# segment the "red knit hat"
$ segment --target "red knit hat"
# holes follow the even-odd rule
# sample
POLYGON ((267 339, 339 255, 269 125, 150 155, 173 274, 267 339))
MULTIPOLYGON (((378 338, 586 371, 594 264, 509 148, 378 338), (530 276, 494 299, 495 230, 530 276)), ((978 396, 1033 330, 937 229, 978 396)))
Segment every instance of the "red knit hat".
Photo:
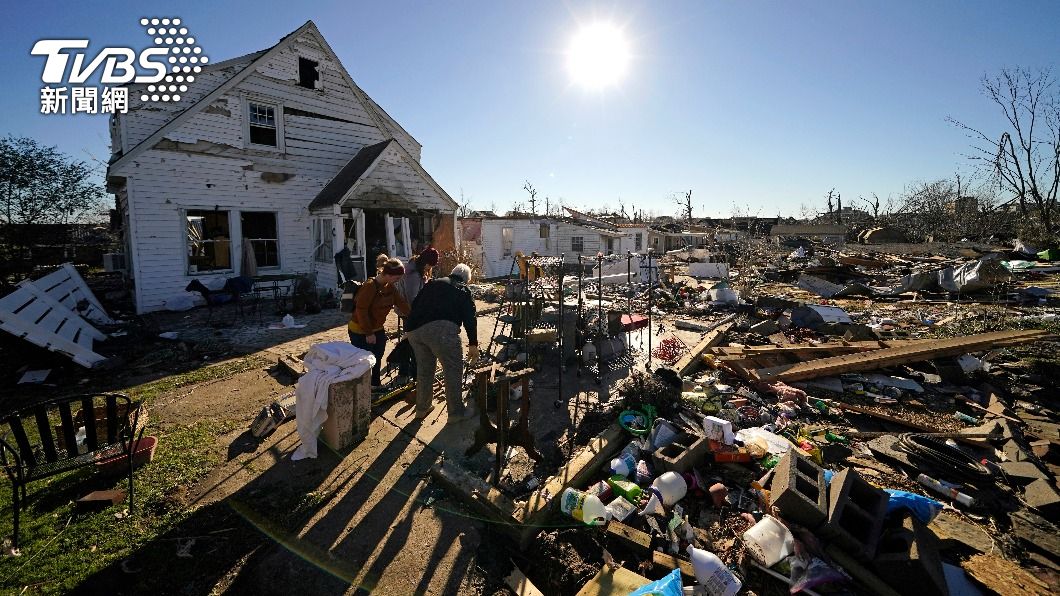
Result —
POLYGON ((436 266, 439 259, 439 252, 434 248, 430 246, 422 250, 418 258, 418 264, 425 266, 436 266))

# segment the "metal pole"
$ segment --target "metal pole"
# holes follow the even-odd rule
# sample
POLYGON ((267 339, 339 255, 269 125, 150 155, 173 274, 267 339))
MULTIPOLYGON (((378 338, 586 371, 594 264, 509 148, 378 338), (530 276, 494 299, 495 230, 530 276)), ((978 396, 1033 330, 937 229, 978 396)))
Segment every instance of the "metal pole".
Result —
POLYGON ((627 307, 628 329, 626 330, 627 348, 627 356, 631 350, 632 340, 632 301, 633 291, 631 272, 632 253, 627 250, 627 307))
POLYGON ((559 301, 558 309, 559 315, 559 319, 557 327, 558 331, 559 358, 558 377, 558 394, 556 404, 557 407, 563 403, 563 377, 565 369, 564 340, 565 321, 564 320, 564 307, 563 282, 564 272, 563 268, 564 256, 562 252, 560 257, 558 283, 559 301))
MULTIPOLYGON (((582 255, 578 254, 578 266, 577 270, 578 282, 578 286, 576 326, 582 321, 583 295, 583 276, 582 255)), ((581 372, 582 360, 581 350, 576 341, 575 351, 578 361, 576 364, 576 370, 579 377, 581 372)))
POLYGON ((608 322, 603 314, 602 305, 602 268, 603 256, 602 252, 598 252, 597 258, 598 276, 598 285, 597 289, 598 295, 598 326, 604 330, 603 335, 597 348, 597 370, 596 380, 599 384, 602 380, 603 366, 602 346, 604 337, 609 338, 608 322))
POLYGON ((647 253, 647 258, 648 266, 647 270, 648 278, 648 324, 647 328, 648 334, 648 351, 646 365, 646 370, 650 370, 652 354, 652 335, 653 325, 652 318, 653 296, 653 274, 652 263, 653 249, 649 249, 647 253))

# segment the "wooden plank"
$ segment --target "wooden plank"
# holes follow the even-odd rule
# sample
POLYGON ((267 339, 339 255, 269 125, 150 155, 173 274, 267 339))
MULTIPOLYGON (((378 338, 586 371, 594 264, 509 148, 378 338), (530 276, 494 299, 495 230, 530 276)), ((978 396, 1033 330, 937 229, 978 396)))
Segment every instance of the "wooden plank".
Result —
POLYGON ((523 573, 518 567, 513 565, 513 571, 505 578, 505 582, 517 596, 545 596, 523 573))
POLYGON ((606 529, 607 534, 617 537, 636 550, 640 550, 646 552, 650 549, 651 543, 651 536, 644 532, 636 529, 616 520, 613 519, 608 522, 606 529))
POLYGON ((483 480, 466 471, 459 466, 443 460, 433 466, 430 470, 431 475, 452 491, 503 525, 512 529, 519 524, 512 514, 516 511, 516 504, 498 490, 488 484, 483 480))
POLYGON ((708 349, 719 344, 724 339, 726 335, 736 322, 726 320, 729 322, 724 322, 708 333, 703 338, 689 353, 684 355, 674 366, 677 371, 679 376, 684 377, 699 363, 701 355, 708 349))
POLYGON ((576 596, 624 596, 651 582, 651 580, 623 567, 611 567, 604 565, 600 572, 595 576, 580 589, 576 596))
POLYGON ((852 372, 860 372, 943 357, 951 357, 988 349, 1000 342, 1028 343, 1048 336, 1047 332, 1037 330, 992 332, 970 336, 926 341, 862 353, 824 358, 797 364, 754 370, 755 377, 763 381, 793 381, 852 372))
POLYGON ((680 568, 682 575, 689 577, 695 577, 694 568, 690 561, 673 556, 657 550, 652 553, 654 566, 661 567, 670 570, 680 568))

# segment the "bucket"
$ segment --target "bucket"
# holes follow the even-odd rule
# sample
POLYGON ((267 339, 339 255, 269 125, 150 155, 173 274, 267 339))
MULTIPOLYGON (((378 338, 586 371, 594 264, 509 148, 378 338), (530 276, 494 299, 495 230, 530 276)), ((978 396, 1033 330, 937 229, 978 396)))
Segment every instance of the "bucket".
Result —
POLYGON ((764 515, 762 519, 742 535, 746 548, 753 558, 767 568, 771 567, 789 555, 793 553, 793 537, 789 530, 775 518, 769 515, 764 515))
POLYGON ((732 573, 716 555, 708 551, 696 548, 690 544, 686 550, 693 566, 697 582, 712 596, 733 596, 738 593, 742 586, 742 582, 732 573))
POLYGON ((594 495, 572 488, 568 488, 561 494, 561 510, 566 514, 589 525, 600 525, 607 522, 610 518, 611 514, 599 498, 594 495))

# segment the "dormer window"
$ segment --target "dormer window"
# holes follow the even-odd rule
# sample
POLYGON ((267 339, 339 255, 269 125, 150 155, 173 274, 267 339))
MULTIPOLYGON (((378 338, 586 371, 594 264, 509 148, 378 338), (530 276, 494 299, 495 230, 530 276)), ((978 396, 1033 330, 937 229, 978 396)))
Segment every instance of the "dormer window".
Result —
POLYGON ((262 102, 254 100, 246 100, 246 116, 244 132, 248 147, 266 147, 284 150, 282 105, 262 102))
POLYGON ((317 89, 319 79, 318 62, 301 57, 298 57, 298 68, 299 80, 298 85, 309 89, 317 89))

